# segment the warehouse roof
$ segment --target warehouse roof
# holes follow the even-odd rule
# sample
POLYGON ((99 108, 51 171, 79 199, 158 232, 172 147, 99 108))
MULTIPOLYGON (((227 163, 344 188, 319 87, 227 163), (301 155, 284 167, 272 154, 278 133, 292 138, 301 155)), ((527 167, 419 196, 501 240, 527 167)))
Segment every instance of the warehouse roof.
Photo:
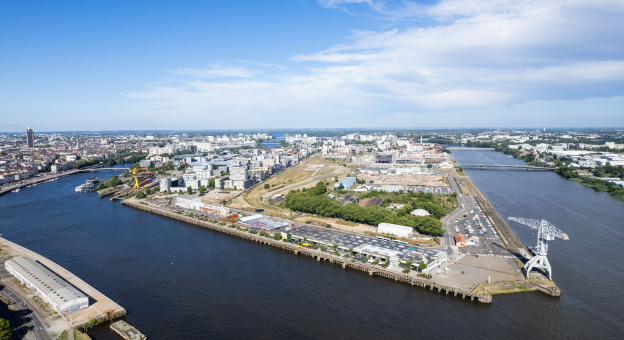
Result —
POLYGON ((69 301, 81 298, 87 298, 87 296, 62 278, 41 264, 28 257, 16 257, 6 261, 12 268, 29 281, 39 290, 52 299, 59 307, 64 305, 69 301))

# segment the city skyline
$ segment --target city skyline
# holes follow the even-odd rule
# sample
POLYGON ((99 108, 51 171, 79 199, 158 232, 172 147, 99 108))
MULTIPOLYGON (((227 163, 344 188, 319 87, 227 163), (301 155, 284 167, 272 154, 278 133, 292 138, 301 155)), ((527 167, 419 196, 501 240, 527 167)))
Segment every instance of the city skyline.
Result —
POLYGON ((142 2, 121 6, 115 3, 29 6, 19 3, 3 3, 0 39, 4 44, 0 104, 5 115, 2 131, 20 131, 29 124, 35 131, 128 130, 180 130, 200 128, 330 128, 346 126, 375 127, 388 124, 417 127, 554 127, 621 126, 624 73, 622 3, 617 1, 577 2, 482 1, 478 3, 458 1, 426 2, 357 0, 279 1, 268 4, 245 2, 233 4, 189 2, 185 7, 163 2, 142 2), (29 18, 38 18, 34 26, 29 18))

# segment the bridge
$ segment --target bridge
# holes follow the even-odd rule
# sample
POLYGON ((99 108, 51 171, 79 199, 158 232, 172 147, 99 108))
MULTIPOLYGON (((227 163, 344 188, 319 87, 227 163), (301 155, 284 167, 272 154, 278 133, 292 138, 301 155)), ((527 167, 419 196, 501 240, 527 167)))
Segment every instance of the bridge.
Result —
POLYGON ((114 170, 116 171, 121 170, 125 171, 128 170, 132 170, 129 168, 90 168, 88 169, 79 169, 75 171, 78 172, 90 172, 102 170, 114 170))
POLYGON ((459 165, 463 168, 464 167, 478 167, 482 170, 486 168, 516 168, 530 170, 547 170, 551 171, 555 169, 554 168, 546 167, 542 167, 526 165, 505 165, 485 164, 467 164, 463 165, 459 165))
POLYGON ((486 148, 468 147, 463 148, 455 147, 446 148, 449 150, 486 150, 490 151, 495 149, 493 148, 486 148))

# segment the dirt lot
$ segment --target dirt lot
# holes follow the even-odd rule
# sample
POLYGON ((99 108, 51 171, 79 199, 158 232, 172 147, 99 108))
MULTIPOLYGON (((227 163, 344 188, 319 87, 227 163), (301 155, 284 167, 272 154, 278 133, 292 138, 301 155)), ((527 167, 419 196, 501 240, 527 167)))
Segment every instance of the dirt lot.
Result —
POLYGON ((454 263, 450 261, 443 266, 449 267, 452 271, 446 271, 446 275, 442 275, 433 273, 435 281, 441 283, 459 287, 469 289, 475 284, 486 283, 489 275, 491 282, 499 282, 516 281, 517 277, 513 269, 504 257, 482 256, 476 257, 471 255, 461 255, 460 259, 454 263), (460 273, 464 270, 464 274, 460 273))
POLYGON ((353 225, 346 225, 338 223, 338 221, 343 221, 339 219, 328 218, 310 217, 299 217, 294 220, 299 221, 305 222, 306 221, 311 221, 315 222, 320 225, 331 224, 332 228, 351 231, 360 232, 370 231, 374 232, 378 230, 376 229, 378 228, 367 225, 351 223, 353 225))
POLYGON ((365 180, 374 181, 375 184, 388 185, 403 185, 426 186, 448 186, 443 177, 442 176, 424 175, 416 175, 412 174, 396 175, 374 174, 360 174, 356 177, 360 180, 365 180))

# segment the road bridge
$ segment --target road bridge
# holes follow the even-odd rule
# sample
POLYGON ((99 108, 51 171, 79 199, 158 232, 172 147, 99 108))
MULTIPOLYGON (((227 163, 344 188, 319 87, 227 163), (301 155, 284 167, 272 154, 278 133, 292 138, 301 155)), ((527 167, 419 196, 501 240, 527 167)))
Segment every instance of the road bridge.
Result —
POLYGON ((446 149, 451 150, 488 150, 486 151, 496 150, 493 148, 488 148, 466 147, 451 147, 446 149))
POLYGON ((530 170, 547 170, 551 171, 555 169, 554 168, 546 167, 542 167, 526 165, 507 165, 487 164, 462 164, 461 167, 478 167, 482 169, 482 170, 488 168, 516 168, 530 170))
POLYGON ((114 171, 123 170, 123 171, 132 170, 129 168, 92 168, 88 169, 80 169, 75 171, 78 172, 90 172, 102 170, 116 170, 114 171))

